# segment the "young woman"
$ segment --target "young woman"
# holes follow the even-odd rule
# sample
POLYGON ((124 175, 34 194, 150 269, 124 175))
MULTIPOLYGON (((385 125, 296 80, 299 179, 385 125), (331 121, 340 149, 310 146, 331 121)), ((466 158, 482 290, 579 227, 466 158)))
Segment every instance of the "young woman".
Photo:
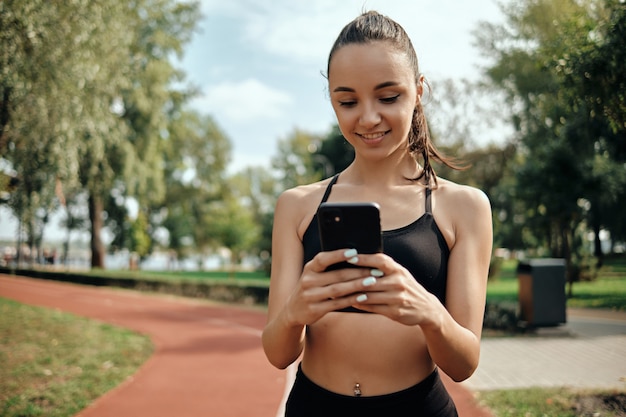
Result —
POLYGON ((263 347, 271 364, 282 369, 302 358, 286 407, 286 416, 454 416, 458 414, 438 375, 439 368, 457 382, 468 378, 478 365, 487 276, 492 245, 491 211, 489 201, 481 191, 436 177, 430 163, 431 158, 452 166, 432 145, 421 103, 425 80, 419 71, 416 53, 404 29, 392 20, 375 12, 366 12, 344 27, 330 53, 327 72, 330 97, 342 134, 355 149, 355 161, 335 178, 287 190, 279 197, 275 211, 272 266, 268 321, 263 333, 263 347), (375 201, 381 208, 384 254, 357 254, 352 248, 321 252, 315 212, 322 201, 337 202, 375 201), (324 272, 328 266, 344 260, 364 268, 348 268, 324 272), (374 314, 336 312, 351 306, 374 314))

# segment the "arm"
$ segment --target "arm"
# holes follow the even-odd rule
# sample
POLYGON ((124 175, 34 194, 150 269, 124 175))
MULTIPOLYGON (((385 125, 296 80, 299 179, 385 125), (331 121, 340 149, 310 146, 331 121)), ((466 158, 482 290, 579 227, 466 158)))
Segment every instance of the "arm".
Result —
POLYGON ((297 359, 303 349, 305 328, 304 324, 295 324, 288 316, 288 311, 283 307, 296 286, 302 272, 303 254, 301 242, 297 235, 297 221, 294 217, 295 212, 293 199, 288 193, 283 193, 278 199, 275 211, 272 238, 272 262, 270 288, 268 306, 268 322, 263 332, 262 340, 265 353, 270 363, 279 368, 284 369, 297 359))
POLYGON ((489 201, 483 193, 475 189, 465 188, 457 198, 464 198, 453 206, 464 208, 455 210, 452 223, 455 237, 448 264, 448 273, 446 309, 439 303, 434 304, 436 312, 431 319, 421 326, 424 332, 431 357, 450 377, 457 381, 462 381, 469 377, 478 366, 488 272, 492 248, 492 219, 489 201))
POLYGON ((445 306, 432 294, 425 290, 406 269, 385 255, 360 255, 359 264, 377 267, 386 275, 367 290, 368 299, 357 307, 384 315, 407 326, 420 326, 432 359, 447 374, 456 381, 464 380, 472 374, 478 365, 488 270, 491 255, 492 241, 491 211, 489 201, 481 191, 467 187, 456 188, 453 184, 454 190, 446 189, 447 195, 439 194, 438 202, 440 215, 438 224, 446 228, 442 230, 451 248, 448 263, 447 292, 445 306))
POLYGON ((275 215, 272 245, 272 267, 268 311, 268 322, 263 332, 262 340, 265 353, 270 363, 283 370, 296 360, 304 349, 306 325, 314 323, 329 312, 356 304, 356 291, 362 288, 362 279, 369 275, 369 270, 350 268, 325 272, 328 266, 351 258, 355 255, 341 250, 319 253, 303 267, 303 252, 302 243, 297 232, 298 227, 306 216, 302 214, 306 205, 297 190, 291 190, 282 194, 277 203, 275 215))

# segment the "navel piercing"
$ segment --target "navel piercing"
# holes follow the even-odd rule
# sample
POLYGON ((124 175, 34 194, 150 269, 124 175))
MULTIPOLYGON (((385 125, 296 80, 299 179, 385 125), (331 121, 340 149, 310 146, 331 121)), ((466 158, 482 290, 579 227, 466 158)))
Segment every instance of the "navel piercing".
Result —
POLYGON ((359 397, 361 396, 361 392, 360 385, 359 383, 355 383, 353 391, 355 397, 359 397))

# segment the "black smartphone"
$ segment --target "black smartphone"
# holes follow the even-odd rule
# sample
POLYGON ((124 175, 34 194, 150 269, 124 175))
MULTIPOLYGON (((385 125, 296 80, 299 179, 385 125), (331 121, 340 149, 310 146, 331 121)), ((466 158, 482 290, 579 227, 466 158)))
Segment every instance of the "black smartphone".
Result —
MULTIPOLYGON (((380 220, 380 209, 378 204, 373 202, 355 203, 333 203, 325 202, 320 205, 317 212, 319 233, 322 251, 355 248, 359 254, 369 254, 382 252, 383 248, 380 220)), ((345 262, 330 266, 328 270, 337 269, 356 266, 345 262)))

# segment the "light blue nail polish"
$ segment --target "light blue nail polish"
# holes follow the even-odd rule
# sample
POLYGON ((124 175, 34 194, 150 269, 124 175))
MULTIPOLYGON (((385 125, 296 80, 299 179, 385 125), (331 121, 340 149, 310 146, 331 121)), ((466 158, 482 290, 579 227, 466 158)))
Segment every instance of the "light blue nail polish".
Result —
POLYGON ((355 256, 349 259, 347 259, 347 262, 352 264, 356 264, 358 262, 358 258, 359 257, 355 256))
POLYGON ((368 277, 363 280, 362 283, 363 286, 371 286, 375 284, 377 280, 376 279, 376 278, 372 276, 373 277, 368 277))
POLYGON ((366 294, 360 294, 356 299, 356 301, 360 303, 365 302, 368 298, 366 294))
POLYGON ((347 258, 351 258, 355 257, 358 253, 356 249, 349 249, 344 252, 344 256, 347 258))
POLYGON ((383 272, 377 269, 372 269, 370 272, 370 274, 374 277, 381 277, 385 274, 383 272))

